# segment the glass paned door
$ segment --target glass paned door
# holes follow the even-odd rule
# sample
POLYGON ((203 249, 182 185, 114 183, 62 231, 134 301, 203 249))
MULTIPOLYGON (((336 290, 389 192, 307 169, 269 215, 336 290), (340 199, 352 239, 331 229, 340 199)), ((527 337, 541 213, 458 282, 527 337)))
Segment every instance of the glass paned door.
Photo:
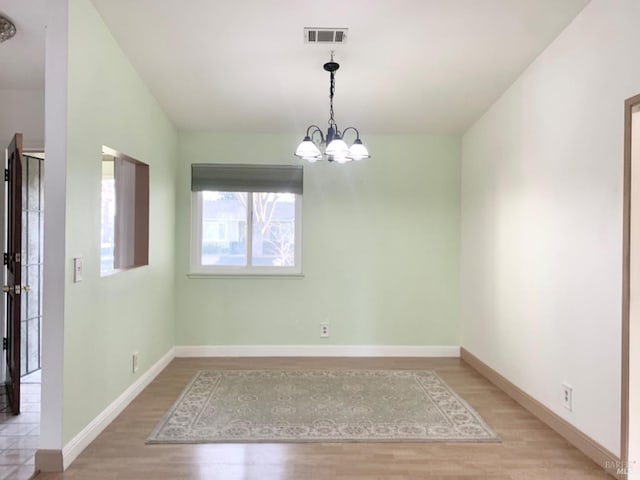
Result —
POLYGON ((22 224, 22 283, 29 286, 21 295, 22 306, 21 313, 21 376, 27 375, 41 369, 42 293, 43 255, 44 175, 44 161, 40 158, 23 155, 23 196, 22 207, 23 211, 22 224))

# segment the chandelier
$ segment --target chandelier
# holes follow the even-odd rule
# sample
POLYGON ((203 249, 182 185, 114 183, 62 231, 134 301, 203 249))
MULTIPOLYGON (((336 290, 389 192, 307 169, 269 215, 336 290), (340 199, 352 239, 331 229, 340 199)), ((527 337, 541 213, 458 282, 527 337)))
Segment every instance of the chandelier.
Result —
POLYGON ((13 37, 16 33, 16 29, 14 24, 7 18, 1 15, 0 16, 0 43, 5 41, 13 37))
POLYGON ((340 65, 334 61, 334 53, 331 51, 331 60, 323 65, 324 70, 330 73, 330 105, 328 125, 326 136, 317 125, 310 125, 303 140, 297 148, 295 155, 310 162, 315 162, 322 159, 324 155, 329 162, 345 163, 350 161, 370 158, 369 152, 360 139, 359 132, 355 127, 348 127, 341 131, 335 121, 334 114, 333 100, 335 91, 335 73, 340 65), (343 139, 345 134, 352 130, 357 137, 349 148, 343 139), (324 153, 320 150, 324 148, 324 153))

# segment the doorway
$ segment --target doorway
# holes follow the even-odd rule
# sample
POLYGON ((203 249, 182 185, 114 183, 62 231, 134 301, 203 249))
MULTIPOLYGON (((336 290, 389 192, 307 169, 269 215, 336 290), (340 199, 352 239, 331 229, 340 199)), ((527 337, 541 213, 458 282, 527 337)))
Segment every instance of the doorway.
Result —
MULTIPOLYGON (((19 330, 19 339, 20 349, 18 362, 19 384, 20 414, 15 416, 6 388, 1 388, 0 399, 0 478, 28 479, 32 477, 34 456, 39 442, 41 399, 40 370, 42 365, 41 355, 42 309, 43 240, 44 192, 44 155, 40 152, 22 152, 21 159, 21 177, 14 181, 20 185, 21 238, 19 251, 20 273, 19 301, 20 305, 19 330)), ((0 232, 5 232, 0 237, 7 241, 7 229, 3 221, 0 232)), ((5 210, 9 203, 6 194, 1 196, 5 210)), ((9 337, 7 329, 8 323, 4 317, 4 336, 9 337)))
POLYGON ((41 352, 42 348, 42 301, 44 194, 44 154, 40 152, 23 152, 21 156, 22 162, 22 172, 21 187, 22 191, 21 214, 21 282, 22 286, 20 298, 20 357, 19 366, 21 383, 40 383, 40 371, 42 364, 41 352))

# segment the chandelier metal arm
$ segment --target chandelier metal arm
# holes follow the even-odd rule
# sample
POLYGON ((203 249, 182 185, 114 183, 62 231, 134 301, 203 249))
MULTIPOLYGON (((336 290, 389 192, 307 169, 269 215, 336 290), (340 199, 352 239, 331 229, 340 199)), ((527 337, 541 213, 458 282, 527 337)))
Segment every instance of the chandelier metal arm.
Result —
POLYGON ((344 140, 344 137, 347 131, 351 130, 355 131, 356 135, 356 139, 359 140, 360 138, 359 131, 354 127, 346 127, 342 132, 342 137, 344 140))
POLYGON ((321 139, 321 141, 324 145, 325 139, 325 138, 322 131, 318 125, 312 124, 307 128, 306 135, 309 139, 313 139, 313 138, 316 133, 320 135, 321 139))

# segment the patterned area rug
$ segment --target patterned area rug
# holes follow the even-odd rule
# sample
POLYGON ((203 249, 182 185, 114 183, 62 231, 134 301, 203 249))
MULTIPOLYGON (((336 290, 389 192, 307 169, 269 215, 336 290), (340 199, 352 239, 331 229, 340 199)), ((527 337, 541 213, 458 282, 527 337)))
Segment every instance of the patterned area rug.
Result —
POLYGON ((224 370, 226 371, 199 371, 173 406, 148 438, 147 443, 314 442, 381 442, 404 441, 429 442, 495 442, 500 440, 476 412, 465 402, 433 371, 381 370, 224 370))

